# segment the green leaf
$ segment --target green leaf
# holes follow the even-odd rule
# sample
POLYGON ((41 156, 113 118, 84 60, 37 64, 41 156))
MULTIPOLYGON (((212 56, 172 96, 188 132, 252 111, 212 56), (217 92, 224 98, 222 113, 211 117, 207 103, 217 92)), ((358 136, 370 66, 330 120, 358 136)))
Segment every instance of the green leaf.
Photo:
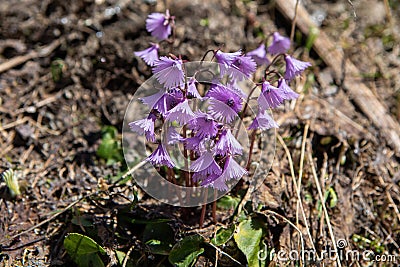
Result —
POLYGON ((106 160, 106 165, 110 165, 116 162, 121 162, 123 161, 123 157, 121 143, 119 139, 118 141, 118 132, 116 128, 112 126, 104 126, 101 131, 102 135, 102 139, 97 151, 97 156, 106 160))
POLYGON ((65 63, 62 59, 58 58, 51 62, 51 72, 53 80, 53 81, 57 82, 62 78, 63 72, 66 68, 66 64, 65 63))
POLYGON ((260 249, 260 242, 263 232, 262 228, 261 228, 259 223, 254 219, 248 219, 241 222, 237 228, 237 230, 234 235, 234 239, 238 246, 238 247, 243 253, 246 257, 249 267, 259 267, 259 260, 257 256, 260 249))
POLYGON ((228 209, 236 209, 240 202, 240 198, 234 197, 232 197, 227 195, 218 200, 217 204, 218 208, 230 210, 228 209))
POLYGON ((12 169, 8 169, 1 174, 1 176, 4 180, 9 190, 11 197, 15 197, 21 194, 21 193, 18 181, 17 176, 12 169))
MULTIPOLYGON (((119 250, 115 251, 116 256, 118 260, 119 265, 121 265, 121 267, 126 256, 126 253, 122 251, 117 251, 119 250)), ((126 263, 126 267, 133 267, 135 266, 133 261, 130 256, 126 263)))
POLYGON ((186 267, 193 266, 197 260, 198 256, 204 252, 204 248, 199 247, 203 242, 203 238, 197 235, 193 235, 191 236, 187 236, 173 247, 169 255, 169 260, 172 265, 179 267, 186 267))
POLYGON ((81 267, 97 266, 101 267, 105 266, 98 254, 99 251, 102 254, 106 254, 106 251, 92 239, 86 236, 76 233, 71 233, 66 236, 64 240, 64 246, 66 250, 71 257, 78 266, 81 267))
POLYGON ((143 235, 143 242, 148 245, 149 248, 152 253, 157 254, 164 255, 168 255, 171 250, 173 246, 174 240, 174 233, 171 227, 166 223, 157 223, 155 224, 147 224, 144 230, 143 235))
POLYGON ((226 228, 222 228, 222 227, 217 230, 215 237, 211 239, 211 243, 217 246, 220 246, 224 244, 229 241, 232 237, 234 233, 235 229, 235 225, 233 223, 230 227, 226 228))
POLYGON ((334 208, 337 204, 338 200, 337 195, 333 187, 330 187, 329 190, 330 200, 329 204, 330 208, 334 208))

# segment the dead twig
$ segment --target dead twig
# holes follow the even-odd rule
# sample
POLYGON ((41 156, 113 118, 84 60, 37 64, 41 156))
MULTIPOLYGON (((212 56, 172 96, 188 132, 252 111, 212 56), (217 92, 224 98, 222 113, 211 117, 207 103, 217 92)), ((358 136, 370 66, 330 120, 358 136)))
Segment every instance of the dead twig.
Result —
POLYGON ((54 41, 50 44, 46 46, 41 48, 37 51, 32 51, 25 55, 15 57, 5 62, 0 64, 0 73, 4 72, 15 67, 28 61, 34 58, 42 57, 46 57, 47 56, 53 51, 61 44, 63 39, 61 38, 54 41))

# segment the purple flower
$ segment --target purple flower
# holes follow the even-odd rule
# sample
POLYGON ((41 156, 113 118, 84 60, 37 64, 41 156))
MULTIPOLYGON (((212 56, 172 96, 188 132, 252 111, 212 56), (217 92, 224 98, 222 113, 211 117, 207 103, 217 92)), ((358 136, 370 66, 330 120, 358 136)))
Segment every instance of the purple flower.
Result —
POLYGON ((232 121, 236 117, 238 112, 242 109, 242 99, 237 93, 222 85, 218 84, 216 85, 214 84, 211 89, 207 92, 206 97, 210 97, 208 110, 212 116, 219 120, 224 121, 228 123, 232 121))
POLYGON ((128 124, 131 130, 141 135, 145 134, 147 140, 151 142, 155 142, 154 125, 154 120, 149 118, 140 120, 132 122, 131 122, 128 124))
POLYGON ((228 71, 233 78, 238 80, 240 81, 244 79, 246 77, 250 77, 256 70, 257 65, 251 57, 242 55, 243 56, 238 56, 233 63, 231 68, 228 71))
POLYGON ((236 59, 238 57, 242 55, 242 51, 240 50, 236 52, 230 53, 224 53, 219 50, 217 51, 216 51, 214 55, 218 62, 218 63, 223 64, 227 66, 231 65, 236 59))
POLYGON ((184 138, 177 132, 173 126, 169 126, 167 129, 165 137, 166 142, 168 145, 172 145, 177 143, 182 142, 186 139, 184 138))
POLYGON ((232 64, 233 64, 237 57, 241 56, 242 54, 241 50, 231 53, 225 53, 218 50, 218 51, 214 53, 214 55, 220 65, 220 71, 222 76, 226 74, 229 69, 230 69, 232 64))
POLYGON ((217 175, 213 174, 215 175, 210 175, 203 180, 201 184, 201 186, 210 187, 214 188, 220 191, 226 191, 229 189, 228 187, 221 177, 222 176, 217 175))
POLYGON ((218 125, 213 118, 209 115, 205 113, 201 112, 197 112, 196 114, 196 118, 190 121, 189 124, 189 128, 194 131, 196 132, 196 136, 198 136, 201 138, 210 137, 214 137, 218 132, 218 125))
POLYGON ((190 137, 185 139, 183 142, 186 149, 192 150, 198 153, 200 153, 204 151, 205 150, 204 139, 198 136, 193 136, 195 137, 190 137))
POLYGON ((193 77, 189 79, 187 90, 187 95, 190 97, 197 98, 201 100, 202 98, 198 91, 196 87, 196 82, 197 82, 195 78, 193 77))
POLYGON ((272 44, 268 47, 268 51, 271 55, 280 54, 284 53, 289 50, 290 46, 290 39, 286 37, 282 36, 277 32, 276 31, 273 35, 273 40, 272 44))
POLYGON ((285 94, 282 94, 282 96, 285 100, 289 100, 296 99, 299 97, 299 94, 293 91, 287 84, 285 80, 281 78, 278 82, 278 89, 279 89, 285 94))
POLYGON ((268 58, 267 57, 266 49, 264 44, 262 44, 257 48, 245 54, 248 56, 252 57, 255 62, 260 66, 269 64, 270 62, 268 58))
POLYGON ((223 131, 218 141, 217 141, 215 149, 216 149, 216 153, 221 155, 232 154, 242 154, 242 149, 243 149, 241 145, 232 134, 230 129, 228 129, 223 131))
POLYGON ((287 81, 289 81, 296 77, 295 76, 299 75, 307 68, 311 66, 311 63, 298 60, 288 55, 285 55, 286 69, 284 77, 287 81))
POLYGON ((279 128, 279 126, 272 118, 267 112, 266 110, 262 110, 264 111, 259 111, 259 112, 254 120, 248 129, 251 130, 259 129, 263 130, 267 130, 273 128, 279 128))
POLYGON ((277 88, 273 86, 269 83, 269 82, 265 81, 262 84, 262 91, 259 97, 258 96, 258 101, 259 107, 263 110, 265 110, 271 108, 275 108, 282 104, 284 100, 283 96, 283 92, 277 88))
POLYGON ((165 149, 163 145, 164 144, 159 144, 157 148, 146 160, 146 161, 150 162, 154 165, 169 166, 167 167, 173 168, 174 166, 171 159, 169 155, 165 149))
POLYGON ((142 103, 147 105, 150 109, 154 109, 156 110, 165 117, 166 116, 168 111, 174 107, 179 103, 183 101, 183 93, 178 89, 170 89, 168 92, 160 91, 155 94, 141 98, 139 99, 143 102, 142 103))
POLYGON ((151 33, 151 35, 161 41, 167 39, 170 34, 171 34, 172 30, 171 24, 172 26, 174 22, 174 17, 169 15, 169 10, 166 10, 166 14, 158 13, 154 13, 150 14, 146 20, 146 30, 151 33))
POLYGON ((228 188, 225 182, 230 180, 233 179, 239 179, 244 175, 248 173, 248 172, 235 161, 232 156, 228 156, 225 162, 223 171, 221 175, 213 174, 207 176, 202 180, 201 185, 204 186, 212 187, 221 191, 226 191, 229 189, 228 188))
POLYGON ((223 171, 219 179, 226 182, 232 179, 239 179, 244 175, 248 173, 248 172, 235 161, 232 156, 228 156, 225 162, 223 171))
POLYGON ((178 59, 174 59, 167 57, 163 56, 158 60, 154 63, 153 72, 158 81, 162 84, 169 89, 181 85, 184 81, 184 74, 182 66, 182 61, 178 59))
POLYGON ((198 158, 198 159, 192 162, 190 166, 190 170, 196 173, 196 176, 194 176, 194 179, 213 174, 217 175, 221 175, 222 171, 220 167, 215 160, 212 152, 206 151, 198 158))
POLYGON ((175 107, 168 111, 167 116, 167 120, 172 121, 177 121, 180 125, 184 125, 186 124, 195 117, 195 115, 191 109, 189 105, 188 100, 186 100, 175 106, 175 107))
POLYGON ((152 66, 154 66, 154 64, 158 59, 158 55, 159 45, 157 44, 152 44, 151 47, 141 51, 138 51, 134 52, 135 55, 141 58, 145 61, 147 65, 152 66))

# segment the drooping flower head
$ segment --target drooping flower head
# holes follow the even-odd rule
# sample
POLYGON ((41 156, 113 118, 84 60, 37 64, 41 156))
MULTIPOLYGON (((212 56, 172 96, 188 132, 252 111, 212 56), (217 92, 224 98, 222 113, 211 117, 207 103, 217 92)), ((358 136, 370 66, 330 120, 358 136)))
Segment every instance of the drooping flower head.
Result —
POLYGON ((151 142, 155 142, 154 123, 154 119, 150 118, 146 118, 146 119, 139 120, 137 121, 131 122, 128 124, 131 130, 141 135, 145 135, 147 140, 151 142))
POLYGON ((231 66, 233 66, 228 71, 233 79, 236 79, 240 81, 244 79, 246 77, 250 77, 256 70, 257 65, 256 64, 254 60, 249 56, 242 55, 237 57, 234 61, 231 66))
POLYGON ((275 108, 279 106, 279 105, 283 103, 284 99, 282 95, 284 94, 282 91, 275 87, 271 85, 268 81, 264 81, 262 84, 262 91, 259 97, 258 96, 258 101, 259 107, 263 110, 265 110, 271 108, 275 108))
POLYGON ((175 107, 176 105, 184 100, 183 95, 183 94, 179 89, 175 88, 171 89, 166 92, 161 90, 158 92, 152 95, 141 98, 139 99, 141 100, 143 104, 147 105, 150 109, 154 109, 156 110, 165 117, 166 116, 168 111, 175 107))
POLYGON ((235 161, 232 156, 229 155, 226 159, 225 162, 223 170, 221 175, 213 174, 209 175, 205 178, 202 180, 201 185, 203 186, 212 187, 221 191, 226 191, 228 190, 228 186, 226 184, 227 181, 234 179, 238 180, 239 179, 248 173, 248 172, 235 161))
POLYGON ((154 66, 155 63, 158 59, 158 55, 159 45, 157 44, 153 44, 148 48, 144 50, 134 52, 135 55, 143 59, 147 65, 152 66, 154 66))
POLYGON ((214 55, 217 61, 220 65, 220 71, 222 76, 226 74, 229 70, 234 62, 237 58, 238 57, 242 55, 242 51, 240 50, 236 52, 230 53, 224 53, 219 50, 215 52, 214 55))
POLYGON ((242 55, 242 51, 240 50, 236 52, 228 53, 223 52, 219 50, 217 51, 216 51, 214 55, 217 60, 218 63, 223 64, 228 66, 232 64, 236 59, 237 57, 242 55))
POLYGON ((246 54, 246 55, 251 57, 259 66, 266 65, 270 63, 269 59, 267 58, 266 47, 265 49, 265 44, 261 44, 259 47, 247 53, 246 54))
POLYGON ((211 187, 216 189, 220 191, 225 191, 225 192, 229 189, 225 182, 221 177, 222 176, 217 175, 213 174, 215 175, 210 175, 205 178, 201 183, 201 186, 207 187, 211 187))
POLYGON ((224 121, 228 123, 232 121, 240 110, 242 109, 242 98, 234 91, 220 84, 214 84, 207 93, 206 97, 210 97, 208 110, 212 116, 219 120, 224 121))
POLYGON ((226 129, 225 131, 224 129, 215 147, 216 153, 221 155, 232 154, 240 154, 241 156, 243 149, 241 145, 236 139, 233 135, 230 129, 226 129))
POLYGON ((167 167, 173 168, 174 166, 172 161, 168 153, 165 149, 162 143, 160 143, 157 148, 158 149, 154 150, 152 154, 147 157, 146 161, 150 162, 154 165, 159 166, 169 166, 167 167))
POLYGON ((180 125, 184 125, 194 118, 195 116, 189 105, 188 100, 184 100, 184 101, 176 105, 175 107, 168 111, 167 116, 168 117, 166 117, 168 121, 177 121, 180 125))
POLYGON ((197 80, 193 77, 189 79, 187 89, 187 93, 188 97, 197 98, 201 100, 202 98, 197 89, 196 84, 197 80))
POLYGON ((218 123, 209 115, 205 113, 201 112, 197 112, 195 118, 188 123, 189 124, 189 128, 195 132, 197 133, 195 135, 201 138, 210 137, 214 137, 218 132, 218 123))
POLYGON ((169 35, 170 35, 172 31, 172 27, 174 23, 174 17, 170 15, 169 10, 166 10, 166 14, 158 13, 154 13, 150 14, 146 20, 146 30, 151 33, 152 36, 156 38, 160 41, 167 39, 169 35))
POLYGON ((293 91, 287 84, 285 80, 286 79, 279 79, 278 82, 278 89, 279 89, 283 92, 282 96, 285 100, 289 100, 296 99, 299 97, 299 94, 293 91))
POLYGON ((168 145, 172 145, 177 143, 182 142, 185 140, 175 129, 176 128, 172 126, 168 126, 166 131, 165 140, 168 145))
POLYGON ((229 155, 226 159, 224 166, 223 172, 221 175, 220 179, 221 179, 225 182, 230 180, 233 179, 240 179, 243 175, 247 174, 247 171, 237 163, 231 155, 229 155))
POLYGON ((279 126, 272 118, 265 109, 261 111, 260 110, 256 117, 251 124, 248 129, 251 130, 259 129, 263 130, 267 130, 273 128, 279 128, 279 126))
POLYGON ((184 81, 184 73, 182 65, 183 64, 182 60, 178 59, 174 59, 167 57, 163 56, 154 63, 153 72, 158 81, 168 89, 181 85, 184 81))
POLYGON ((288 55, 285 55, 286 69, 284 77, 287 81, 291 81, 296 76, 301 75, 302 72, 307 68, 311 66, 311 63, 298 60, 288 55))
POLYGON ((214 157, 213 153, 208 151, 205 151, 198 159, 192 162, 191 161, 190 170, 196 173, 196 176, 194 176, 194 179, 199 178, 212 174, 221 175, 222 171, 220 167, 215 160, 214 157))
POLYGON ((195 152, 200 154, 205 151, 205 146, 204 141, 206 140, 198 136, 193 136, 195 137, 189 137, 184 140, 183 141, 185 148, 191 150, 195 151, 195 152))
POLYGON ((268 47, 268 51, 271 55, 282 54, 288 51, 290 47, 290 39, 281 35, 277 32, 276 32, 274 33, 273 34, 273 40, 272 44, 268 47))

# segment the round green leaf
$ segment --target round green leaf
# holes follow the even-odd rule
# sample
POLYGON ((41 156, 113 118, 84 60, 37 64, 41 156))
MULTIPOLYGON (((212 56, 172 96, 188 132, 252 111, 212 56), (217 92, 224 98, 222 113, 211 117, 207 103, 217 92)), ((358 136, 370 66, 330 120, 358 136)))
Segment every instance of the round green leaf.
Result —
POLYGON ((172 265, 179 267, 186 267, 193 266, 197 260, 198 256, 204 252, 204 248, 199 247, 203 242, 203 238, 197 235, 193 235, 191 236, 187 236, 173 247, 169 255, 169 260, 172 265))

